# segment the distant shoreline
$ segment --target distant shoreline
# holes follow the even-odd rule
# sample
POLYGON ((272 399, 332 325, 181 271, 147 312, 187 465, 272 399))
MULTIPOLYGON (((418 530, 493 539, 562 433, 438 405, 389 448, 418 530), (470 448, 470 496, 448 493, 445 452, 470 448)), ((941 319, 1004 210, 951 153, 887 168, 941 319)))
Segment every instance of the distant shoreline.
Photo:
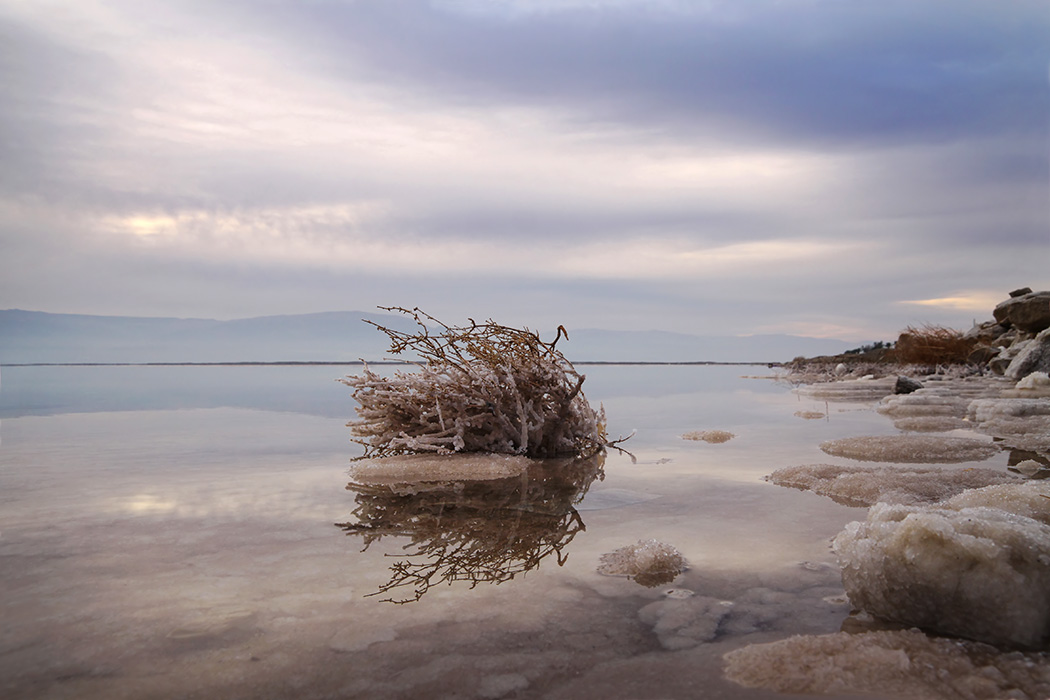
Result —
MULTIPOLYGON (((384 360, 380 361, 276 361, 272 362, 250 361, 224 362, 54 362, 32 363, 0 363, 0 368, 7 367, 108 367, 131 366, 139 367, 158 366, 350 366, 377 365, 410 366, 418 363, 407 361, 384 360)), ((768 367, 783 366, 784 362, 738 361, 690 361, 686 362, 670 361, 577 361, 572 363, 575 366, 699 366, 764 366, 768 367)))

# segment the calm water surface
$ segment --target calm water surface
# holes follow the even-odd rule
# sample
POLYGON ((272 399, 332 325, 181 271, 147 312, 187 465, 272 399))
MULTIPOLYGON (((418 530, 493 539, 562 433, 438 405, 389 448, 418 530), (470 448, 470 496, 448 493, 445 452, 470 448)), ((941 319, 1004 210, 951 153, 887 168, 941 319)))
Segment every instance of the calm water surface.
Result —
POLYGON ((761 478, 781 466, 836 461, 817 448, 826 439, 897 432, 870 404, 834 404, 798 397, 760 366, 588 366, 584 389, 591 402, 604 404, 613 436, 638 431, 627 444, 638 461, 612 452, 598 468, 553 480, 534 475, 514 483, 439 489, 401 496, 347 489, 349 461, 358 454, 344 424, 355 416, 348 388, 334 380, 355 367, 309 366, 226 367, 4 367, 0 392, 0 604, 0 695, 6 698, 692 698, 767 698, 784 696, 739 687, 721 678, 722 654, 745 644, 838 630, 849 613, 828 542, 845 524, 866 514, 809 493, 774 487, 761 478), (601 555, 649 537, 673 545, 685 555, 690 568, 669 584, 652 587, 596 573, 601 555), (438 573, 418 602, 397 606, 373 594, 393 582, 406 561, 420 571, 449 564, 479 580, 445 584, 438 573), (692 601, 713 598, 733 604, 715 633, 692 601), (737 437, 720 445, 681 439, 683 432, 726 429, 737 437), (458 498, 458 520, 434 513, 458 498), (800 419, 798 411, 823 412, 823 419, 800 419), (369 521, 372 531, 335 526, 369 521))

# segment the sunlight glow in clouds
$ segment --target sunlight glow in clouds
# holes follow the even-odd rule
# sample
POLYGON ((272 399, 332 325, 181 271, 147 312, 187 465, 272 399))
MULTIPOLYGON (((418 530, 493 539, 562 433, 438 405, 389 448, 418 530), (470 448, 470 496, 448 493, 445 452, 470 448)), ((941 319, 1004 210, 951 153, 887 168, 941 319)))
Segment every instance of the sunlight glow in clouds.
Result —
POLYGON ((900 301, 901 304, 953 310, 979 312, 986 315, 997 304, 1005 299, 1006 293, 989 290, 980 290, 978 291, 966 292, 956 296, 929 299, 900 301))

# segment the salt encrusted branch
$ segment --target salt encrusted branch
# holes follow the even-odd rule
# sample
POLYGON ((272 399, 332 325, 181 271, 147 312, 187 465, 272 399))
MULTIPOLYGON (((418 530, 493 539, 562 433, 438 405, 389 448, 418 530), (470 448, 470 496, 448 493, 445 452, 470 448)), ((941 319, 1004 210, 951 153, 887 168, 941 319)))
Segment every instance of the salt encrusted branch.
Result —
POLYGON ((511 453, 537 457, 589 452, 607 446, 603 409, 592 410, 581 390, 585 379, 554 346, 568 332, 560 325, 554 342, 546 343, 531 330, 506 327, 490 320, 480 324, 471 319, 469 326, 450 326, 416 308, 379 307, 411 317, 419 329, 414 333, 395 330, 367 321, 389 337, 391 354, 413 353, 419 373, 394 372, 387 378, 374 373, 366 364, 362 374, 340 380, 354 389, 360 420, 349 423, 356 442, 366 446, 365 457, 383 456, 415 451, 461 452, 468 451, 511 453), (428 324, 440 328, 435 333, 428 324))

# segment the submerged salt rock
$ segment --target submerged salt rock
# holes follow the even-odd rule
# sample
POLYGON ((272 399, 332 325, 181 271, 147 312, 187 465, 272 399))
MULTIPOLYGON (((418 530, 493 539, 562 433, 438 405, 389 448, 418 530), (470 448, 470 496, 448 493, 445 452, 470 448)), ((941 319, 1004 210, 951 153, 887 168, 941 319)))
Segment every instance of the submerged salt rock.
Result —
POLYGON ((708 431, 694 431, 688 432, 682 435, 682 439, 697 441, 702 441, 715 444, 719 444, 724 443, 735 437, 734 433, 722 430, 710 430, 708 431))
POLYGON ((811 491, 831 498, 839 503, 851 506, 871 506, 878 502, 904 504, 930 503, 942 501, 965 491, 990 485, 1016 482, 1017 478, 1001 471, 975 468, 967 469, 946 469, 934 467, 851 467, 823 464, 815 464, 782 468, 767 476, 767 480, 777 485, 811 491))
POLYGON ((854 634, 844 632, 815 636, 795 636, 771 643, 750 645, 724 655, 726 676, 733 682, 749 688, 765 688, 776 692, 817 694, 870 693, 882 697, 899 697, 953 700, 1044 700, 1050 696, 1050 653, 1006 653, 977 642, 931 637, 913 629, 896 631, 877 631, 854 634))
POLYGON ((686 568, 685 559, 675 547, 652 539, 647 539, 618 549, 613 552, 602 555, 597 572, 606 575, 619 575, 631 577, 638 583, 649 587, 669 583, 686 568))
POLYGON ((652 626, 654 632, 664 648, 672 651, 694 647, 701 643, 712 641, 718 636, 720 626, 732 608, 733 603, 703 596, 692 596, 684 598, 667 598, 650 603, 639 611, 639 617, 642 622, 652 626))
POLYGON ((526 457, 500 454, 472 453, 458 453, 449 455, 415 454, 371 459, 354 463, 348 474, 357 482, 376 485, 427 482, 443 482, 499 479, 518 476, 525 472, 533 461, 526 457))
POLYGON ((871 508, 866 521, 850 523, 834 540, 833 547, 841 563, 843 584, 854 606, 881 618, 933 631, 995 644, 1036 647, 1050 638, 1050 485, 1031 481, 968 491, 934 507, 878 504, 871 508))
POLYGON ((974 438, 915 435, 894 435, 890 436, 862 436, 826 441, 820 445, 821 450, 832 455, 862 461, 945 464, 987 460, 998 452, 998 447, 986 441, 974 438))

